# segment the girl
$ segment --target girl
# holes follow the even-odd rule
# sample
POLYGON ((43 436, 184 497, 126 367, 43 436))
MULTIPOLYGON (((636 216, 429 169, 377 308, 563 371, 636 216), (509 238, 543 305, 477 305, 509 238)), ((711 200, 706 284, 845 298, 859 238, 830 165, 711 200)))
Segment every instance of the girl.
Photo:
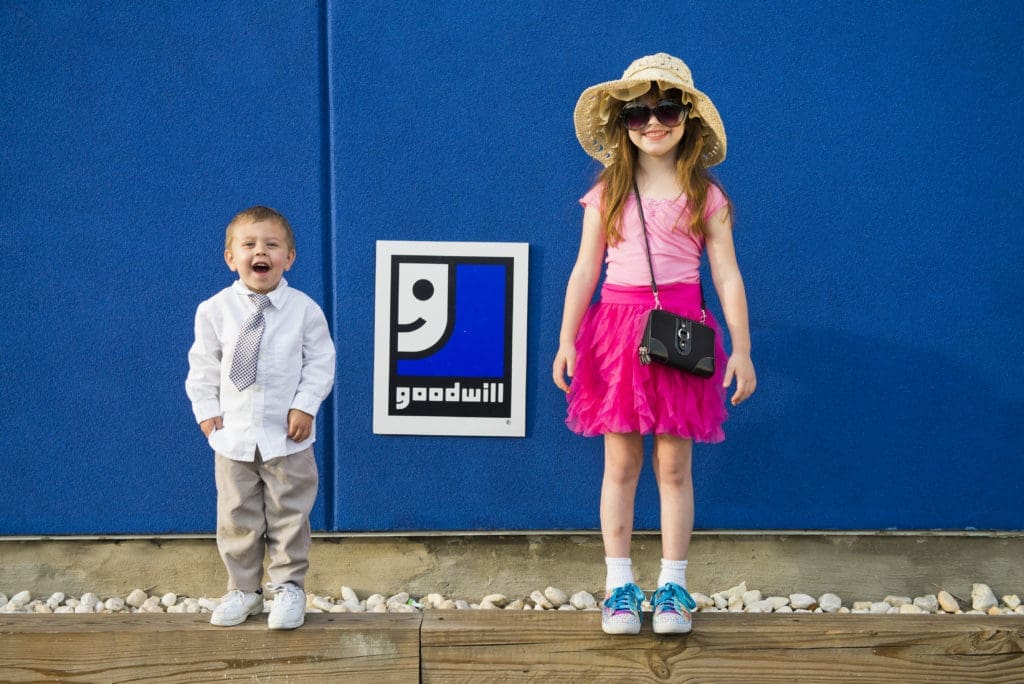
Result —
POLYGON ((634 61, 619 80, 594 85, 583 92, 574 111, 577 136, 585 151, 606 166, 594 187, 580 200, 585 209, 579 255, 568 281, 558 350, 553 363, 554 383, 568 393, 568 427, 584 436, 604 435, 605 465, 599 511, 608 572, 601 624, 606 633, 635 634, 640 630, 643 593, 634 582, 630 557, 635 493, 643 461, 643 434, 654 434, 652 462, 660 497, 663 558, 657 589, 652 598, 655 633, 688 633, 695 604, 686 590, 685 569, 694 516, 691 471, 692 441, 715 442, 723 440, 725 389, 735 380, 737 386, 730 403, 737 406, 752 394, 757 383, 751 358, 746 297, 734 250, 730 201, 706 169, 725 159, 726 139, 720 116, 709 98, 694 87, 690 69, 680 59, 661 53, 634 61), (716 331, 716 374, 707 380, 660 364, 641 365, 637 351, 648 313, 654 306, 651 268, 663 309, 699 320, 703 300, 698 267, 705 247, 734 350, 726 359, 717 322, 708 314, 707 321, 716 331), (599 301, 588 307, 605 261, 608 265, 599 301), (644 241, 645 222, 652 265, 644 241))

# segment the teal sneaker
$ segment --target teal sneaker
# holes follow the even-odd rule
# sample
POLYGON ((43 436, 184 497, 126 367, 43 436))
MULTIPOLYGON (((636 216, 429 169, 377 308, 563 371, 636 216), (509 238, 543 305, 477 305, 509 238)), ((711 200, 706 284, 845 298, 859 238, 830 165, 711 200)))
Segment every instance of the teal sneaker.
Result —
POLYGON ((641 617, 642 603, 645 597, 641 589, 636 584, 630 583, 612 590, 602 603, 602 628, 605 633, 612 634, 638 634, 641 626, 641 617))
POLYGON ((654 632, 660 634, 682 634, 689 633, 692 628, 692 611, 696 609, 696 603, 686 589, 675 583, 669 582, 657 589, 652 598, 653 617, 652 622, 654 632))

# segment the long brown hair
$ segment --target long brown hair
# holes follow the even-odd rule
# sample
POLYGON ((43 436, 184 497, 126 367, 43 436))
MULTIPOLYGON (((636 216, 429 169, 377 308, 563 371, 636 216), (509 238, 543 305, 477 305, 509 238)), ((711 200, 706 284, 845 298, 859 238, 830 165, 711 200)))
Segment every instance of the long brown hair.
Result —
MULTIPOLYGON (((607 243, 615 246, 622 238, 621 227, 623 206, 633 190, 633 180, 636 172, 638 151, 630 139, 627 130, 618 117, 625 102, 615 105, 609 117, 609 126, 613 126, 610 138, 618 151, 613 162, 602 171, 597 181, 604 184, 601 214, 607 243)), ((714 184, 725 194, 724 189, 705 167, 702 160, 703 144, 702 125, 698 118, 689 118, 684 121, 685 128, 683 137, 677 148, 676 175, 678 183, 688 200, 689 221, 686 227, 693 236, 701 237, 705 236, 705 221, 704 216, 709 185, 714 184)), ((665 98, 680 101, 682 93, 677 89, 663 91, 656 83, 652 83, 652 92, 659 99, 665 98)), ((731 203, 725 195, 730 212, 731 203)))

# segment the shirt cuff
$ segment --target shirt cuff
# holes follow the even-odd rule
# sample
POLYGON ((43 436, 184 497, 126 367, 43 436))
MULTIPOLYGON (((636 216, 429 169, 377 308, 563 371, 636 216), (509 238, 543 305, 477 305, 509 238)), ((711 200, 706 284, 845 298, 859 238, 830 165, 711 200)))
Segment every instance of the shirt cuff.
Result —
POLYGON ((297 409, 315 417, 322 401, 316 397, 309 394, 300 392, 295 397, 291 403, 290 408, 297 409))
POLYGON ((197 423, 201 423, 206 420, 220 416, 221 412, 219 401, 213 399, 209 399, 194 403, 192 408, 197 423))

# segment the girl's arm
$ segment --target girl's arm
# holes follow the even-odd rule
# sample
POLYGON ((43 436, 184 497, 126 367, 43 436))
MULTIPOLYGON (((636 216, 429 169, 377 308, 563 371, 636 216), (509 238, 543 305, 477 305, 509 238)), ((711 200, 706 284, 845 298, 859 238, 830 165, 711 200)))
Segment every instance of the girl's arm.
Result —
POLYGON ((727 388, 735 377, 737 389, 731 399, 732 405, 737 405, 749 397, 756 389, 756 376, 752 362, 747 303, 743 281, 737 261, 732 234, 732 223, 730 210, 728 206, 722 208, 711 217, 706 225, 705 241, 714 284, 723 308, 730 335, 732 350, 724 375, 723 386, 727 388))
POLYGON ((556 385, 564 391, 569 391, 569 385, 565 379, 566 374, 571 378, 575 372, 576 355, 575 340, 581 320, 590 302, 600 275, 606 244, 604 232, 599 212, 595 207, 587 206, 584 212, 582 235, 577 259, 567 284, 561 329, 559 339, 559 347, 553 363, 553 378, 556 385))

